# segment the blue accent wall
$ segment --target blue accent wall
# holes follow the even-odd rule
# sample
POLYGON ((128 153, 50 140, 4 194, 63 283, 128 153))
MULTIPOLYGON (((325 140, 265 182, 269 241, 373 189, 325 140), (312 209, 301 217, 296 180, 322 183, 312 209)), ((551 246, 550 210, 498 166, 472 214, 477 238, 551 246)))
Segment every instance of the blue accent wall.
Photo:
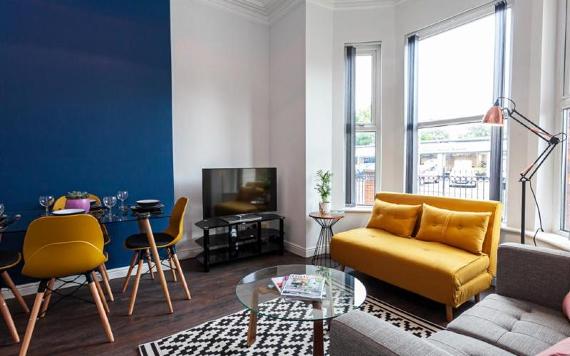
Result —
MULTIPOLYGON (((71 190, 85 190, 101 196, 115 194, 120 189, 129 190, 129 202, 143 198, 160 198, 171 208, 173 201, 172 122, 170 24, 169 0, 1 0, 0 5, 0 202, 4 202, 10 214, 39 208, 37 196, 45 194, 60 196, 71 190)), ((115 224, 110 231, 113 241, 108 250, 110 257, 108 268, 128 265, 130 255, 123 247, 124 237, 138 230, 134 224, 115 224)), ((2 249, 20 249, 23 237, 7 234, 0 245, 2 249)), ((154 230, 162 230, 166 221, 153 221, 154 230)))

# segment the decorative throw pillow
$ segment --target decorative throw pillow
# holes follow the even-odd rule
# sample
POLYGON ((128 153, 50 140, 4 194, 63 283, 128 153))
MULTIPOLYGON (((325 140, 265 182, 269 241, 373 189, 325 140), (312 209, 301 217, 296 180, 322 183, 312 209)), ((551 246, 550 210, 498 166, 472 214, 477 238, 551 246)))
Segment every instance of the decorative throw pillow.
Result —
POLYGON ((437 208, 423 203, 423 211, 419 230, 416 237, 420 240, 440 242, 478 255, 482 252, 482 248, 491 214, 490 212, 471 212, 455 211, 437 208))
POLYGON ((562 304, 562 310, 565 316, 570 320, 570 291, 564 298, 562 304))
POLYGON ((370 219, 367 226, 369 228, 378 228, 399 236, 406 237, 410 237, 413 232, 421 206, 422 205, 411 205, 395 204, 376 199, 374 205, 370 219))
POLYGON ((543 351, 536 356, 566 356, 570 355, 570 338, 567 338, 560 341, 556 344, 543 351))

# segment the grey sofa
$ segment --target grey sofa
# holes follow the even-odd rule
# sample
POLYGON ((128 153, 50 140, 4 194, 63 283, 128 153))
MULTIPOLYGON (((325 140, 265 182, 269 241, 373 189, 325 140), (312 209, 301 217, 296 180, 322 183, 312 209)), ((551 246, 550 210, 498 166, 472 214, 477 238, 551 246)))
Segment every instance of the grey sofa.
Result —
POLYGON ((570 336, 570 324, 561 311, 562 299, 570 289, 570 253, 561 251, 509 243, 499 246, 496 293, 488 296, 448 324, 447 329, 437 333, 426 339, 421 339, 373 316, 360 311, 353 311, 332 321, 330 333, 330 356, 408 355, 535 355, 561 340, 570 336))

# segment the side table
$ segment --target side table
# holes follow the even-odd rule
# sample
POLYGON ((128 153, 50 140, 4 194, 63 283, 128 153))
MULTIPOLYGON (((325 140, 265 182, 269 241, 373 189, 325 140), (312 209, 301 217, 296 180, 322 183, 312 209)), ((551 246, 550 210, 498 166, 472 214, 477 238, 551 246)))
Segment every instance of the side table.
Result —
POLYGON ((315 252, 310 263, 316 265, 335 268, 337 264, 331 259, 330 252, 330 244, 333 233, 332 227, 335 224, 345 216, 342 214, 333 214, 335 213, 322 214, 319 212, 313 212, 308 215, 315 220, 321 227, 320 233, 315 252))

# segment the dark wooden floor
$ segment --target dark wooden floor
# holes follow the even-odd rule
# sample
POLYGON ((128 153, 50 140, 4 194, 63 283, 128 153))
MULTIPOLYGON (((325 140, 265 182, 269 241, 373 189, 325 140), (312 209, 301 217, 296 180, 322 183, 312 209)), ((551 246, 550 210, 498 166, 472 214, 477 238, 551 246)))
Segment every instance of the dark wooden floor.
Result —
MULTIPOLYGON (((173 302, 174 314, 167 314, 167 308, 158 282, 152 281, 146 274, 141 282, 135 311, 132 317, 127 316, 129 290, 124 296, 120 292, 121 279, 112 280, 112 285, 116 299, 114 303, 110 303, 111 310, 110 321, 115 337, 115 344, 107 343, 94 305, 68 298, 53 307, 45 318, 38 321, 32 340, 29 355, 96 355, 100 354, 113 355, 137 355, 137 346, 142 343, 155 340, 195 326, 199 324, 243 309, 235 296, 235 285, 245 275, 258 269, 280 264, 306 263, 305 259, 287 253, 283 256, 267 256, 243 261, 236 264, 216 266, 208 273, 203 272, 200 264, 195 260, 187 260, 182 262, 192 294, 192 301, 185 300, 183 291, 179 285, 170 282, 169 286, 173 302)), ((369 294, 438 324, 445 325, 445 313, 443 305, 431 301, 356 272, 353 272, 365 285, 369 294)), ((0 355, 16 355, 20 345, 11 343, 4 324, 0 319, 0 355)), ((8 303, 20 334, 23 335, 27 322, 27 317, 11 299, 8 303)), ((89 299, 88 288, 84 288, 77 294, 89 299)), ((473 303, 466 303, 458 313, 470 307, 473 303)), ((25 298, 31 308, 33 295, 25 298)), ((171 281, 171 273, 167 272, 167 279, 171 281)))

